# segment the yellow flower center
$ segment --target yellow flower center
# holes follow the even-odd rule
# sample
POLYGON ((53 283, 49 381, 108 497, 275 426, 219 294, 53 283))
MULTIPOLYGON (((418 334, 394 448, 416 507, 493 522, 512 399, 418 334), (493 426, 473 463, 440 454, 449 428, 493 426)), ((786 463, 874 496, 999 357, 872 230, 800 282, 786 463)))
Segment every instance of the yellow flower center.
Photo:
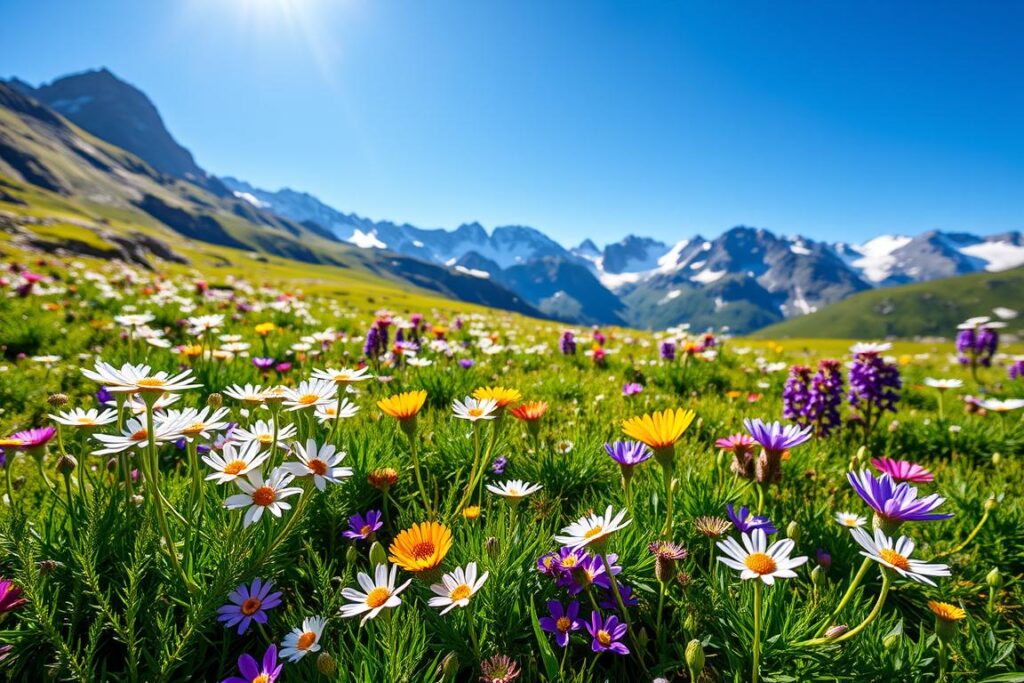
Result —
POLYGON ((598 641, 602 646, 607 647, 611 644, 612 640, 612 635, 603 629, 598 631, 596 636, 598 641))
POLYGON ((239 610, 246 616, 250 616, 256 613, 260 608, 262 604, 258 598, 250 597, 243 602, 239 610))
POLYGON ((320 398, 318 394, 304 394, 298 398, 297 402, 303 405, 310 405, 316 403, 320 398))
POLYGON ((316 642, 316 632, 308 631, 300 635, 296 643, 296 648, 299 650, 307 650, 316 642))
POLYGON ((556 627, 559 631, 564 633, 569 631, 571 624, 571 620, 567 616, 563 616, 558 618, 556 622, 556 627))
POLYGON ((264 486, 255 490, 252 495, 252 499, 255 504, 261 506, 268 506, 276 500, 276 492, 272 487, 264 486))
POLYGON ((772 573, 777 569, 777 565, 774 559, 766 553, 757 552, 751 554, 746 557, 745 562, 747 568, 759 575, 763 575, 772 573))
POLYGON ((270 675, 266 673, 262 673, 253 679, 252 683, 270 683, 270 675))
POLYGON ((461 584, 451 591, 450 596, 450 600, 455 601, 462 600, 470 597, 472 593, 471 588, 465 584, 461 584))
POLYGON ((571 568, 576 566, 577 560, 575 555, 569 555, 561 560, 561 566, 564 568, 571 568))
POLYGON ((148 389, 150 390, 165 387, 165 380, 157 378, 145 378, 137 381, 137 386, 142 390, 148 389))
POLYGON ((232 475, 237 475, 245 469, 248 463, 242 460, 234 460, 226 465, 223 470, 224 473, 232 475))
POLYGON ((257 440, 263 445, 267 445, 271 443, 273 438, 273 434, 259 434, 257 440))
POLYGON ((433 556, 435 552, 435 545, 430 541, 423 541, 416 544, 413 548, 411 553, 414 559, 421 560, 427 559, 433 556))
POLYGON ((365 537, 369 535, 373 531, 371 526, 367 524, 360 528, 360 535, 365 537))
POLYGON ((469 416, 474 417, 478 417, 483 415, 484 411, 480 408, 471 408, 467 411, 469 416))
POLYGON ((590 529, 584 534, 584 538, 591 539, 601 534, 603 530, 602 526, 598 525, 590 529))
POLYGON ((907 570, 910 568, 910 564, 907 558, 891 549, 884 548, 879 551, 880 557, 887 563, 894 567, 903 570, 907 570))
POLYGON ((182 430, 182 433, 187 434, 197 434, 203 431, 206 427, 205 423, 201 422, 195 422, 190 425, 186 428, 182 430))
POLYGON ((376 587, 369 592, 366 599, 366 604, 372 608, 377 608, 382 606, 387 601, 390 596, 389 590, 384 587, 376 587))

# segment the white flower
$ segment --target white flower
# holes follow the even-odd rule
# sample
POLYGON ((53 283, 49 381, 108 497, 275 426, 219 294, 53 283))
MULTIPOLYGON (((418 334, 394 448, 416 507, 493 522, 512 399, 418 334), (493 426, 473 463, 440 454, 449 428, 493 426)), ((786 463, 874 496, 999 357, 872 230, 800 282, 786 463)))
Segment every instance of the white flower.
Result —
POLYGON ((1003 400, 991 398, 980 401, 979 405, 983 408, 988 411, 999 413, 1009 412, 1024 407, 1024 399, 1005 399, 1003 400))
POLYGON ((561 440, 555 443, 554 448, 556 452, 563 455, 567 454, 573 450, 574 444, 571 440, 561 440))
POLYGON ((122 314, 114 317, 114 321, 122 326, 135 327, 146 325, 154 320, 155 316, 149 313, 142 314, 122 314))
POLYGON ((226 509, 248 508, 244 518, 244 526, 246 527, 260 519, 265 509, 277 517, 281 517, 283 510, 291 509, 291 505, 282 499, 289 496, 302 493, 302 489, 298 487, 288 487, 294 476, 280 468, 271 471, 269 478, 265 482, 259 470, 249 472, 246 479, 235 479, 235 483, 244 492, 229 497, 223 504, 226 509))
POLYGON ((369 619, 374 618, 385 608, 394 608, 401 604, 399 595, 411 582, 411 578, 399 587, 395 587, 398 565, 392 565, 389 573, 387 565, 381 564, 376 566, 373 579, 365 573, 359 572, 357 580, 364 593, 349 587, 342 589, 342 596, 351 603, 342 606, 340 610, 343 617, 352 617, 365 613, 360 623, 361 626, 369 619))
POLYGON ((112 392, 139 392, 149 394, 168 392, 178 392, 203 386, 193 380, 192 369, 186 369, 175 375, 171 375, 163 370, 152 374, 148 366, 133 366, 127 363, 119 372, 123 382, 107 387, 112 392))
POLYGON ((880 529, 875 529, 873 539, 864 529, 850 529, 855 541, 865 550, 860 553, 912 580, 934 586, 935 584, 928 576, 950 576, 949 567, 941 564, 929 564, 916 560, 909 559, 916 545, 909 537, 901 536, 895 543, 880 529))
POLYGON ((487 490, 497 495, 517 500, 532 494, 540 490, 542 486, 538 484, 533 484, 519 480, 511 480, 494 484, 486 484, 487 490))
POLYGON ((337 466, 346 456, 345 452, 336 450, 334 444, 324 444, 318 448, 314 439, 309 438, 304 447, 299 443, 293 444, 292 451, 300 462, 287 462, 282 465, 282 469, 297 477, 313 475, 314 484, 318 490, 324 491, 327 483, 340 483, 341 478, 350 477, 354 471, 350 468, 337 466))
POLYGON ((555 535, 554 540, 570 548, 580 548, 607 538, 612 534, 629 525, 631 520, 623 520, 627 511, 623 510, 613 516, 613 508, 609 505, 603 515, 595 513, 582 517, 562 530, 562 535, 555 535))
POLYGON ((333 401, 337 394, 337 386, 332 382, 320 379, 303 380, 296 389, 286 389, 286 397, 284 403, 289 411, 312 408, 322 405, 326 405, 333 401))
POLYGON ((864 526, 867 522, 866 518, 850 512, 836 512, 835 517, 836 521, 842 526, 852 528, 859 528, 864 526))
POLYGON ((105 409, 101 412, 94 408, 87 410, 76 408, 70 411, 65 411, 55 415, 50 413, 49 417, 62 425, 87 428, 110 424, 117 420, 117 414, 115 410, 111 409, 105 409))
POLYGON ((477 399, 470 397, 466 397, 463 401, 455 400, 453 404, 453 413, 456 418, 468 420, 474 422, 482 419, 489 420, 496 418, 495 412, 497 409, 497 402, 492 399, 477 399))
POLYGON ((407 357, 406 362, 409 366, 416 367, 427 367, 433 364, 432 360, 424 358, 412 357, 407 357))
POLYGON ((262 403, 264 399, 264 388, 258 385, 247 384, 243 387, 236 384, 226 388, 223 392, 224 395, 244 403, 257 404, 262 403))
MULTIPOLYGON (((148 431, 143 422, 135 418, 130 418, 120 434, 93 434, 93 438, 104 444, 105 448, 93 452, 94 455, 105 455, 117 453, 136 447, 143 449, 148 447, 148 431)), ((164 420, 154 419, 154 440, 157 445, 178 439, 181 435, 181 422, 177 420, 164 420)))
POLYGON ((211 432, 220 431, 228 428, 229 422, 223 419, 228 415, 228 410, 222 407, 215 410, 211 416, 211 406, 206 406, 201 409, 191 408, 186 408, 181 411, 168 411, 167 418, 179 419, 183 424, 181 432, 190 442, 194 436, 198 436, 208 440, 211 432))
POLYGON ((313 379, 321 379, 329 381, 339 385, 343 385, 371 379, 373 375, 368 375, 368 368, 346 369, 339 369, 337 370, 328 368, 323 370, 315 369, 312 374, 313 379))
POLYGON ((324 628, 326 624, 326 620, 320 617, 304 618, 301 628, 295 628, 282 640, 280 655, 283 659, 293 662, 298 661, 308 653, 320 651, 321 647, 319 643, 324 628))
POLYGON ((269 457, 269 453, 260 453, 259 443, 252 441, 237 447, 231 442, 225 443, 221 453, 211 449, 210 453, 202 455, 202 460, 216 471, 206 477, 206 480, 215 480, 219 484, 227 483, 247 474, 258 467, 269 457))
POLYGON ((147 375, 151 370, 150 366, 142 364, 134 365, 127 363, 122 366, 120 370, 102 360, 97 360, 93 369, 82 368, 83 375, 107 388, 118 387, 129 387, 133 382, 128 378, 132 376, 147 375))
POLYGON ((851 346, 850 350, 854 355, 865 354, 880 354, 890 350, 892 346, 891 343, 859 342, 851 346))
POLYGON ((963 381, 959 379, 938 379, 929 377, 924 379, 925 385, 942 391, 954 389, 957 389, 963 386, 963 381))
MULTIPOLYGON (((263 446, 271 446, 274 439, 273 431, 274 427, 273 421, 259 420, 248 428, 237 427, 231 434, 231 438, 240 442, 257 442, 263 446)), ((285 442, 296 435, 298 428, 293 424, 288 424, 280 427, 277 436, 277 447, 285 447, 285 442)))
POLYGON ((470 562, 464 570, 460 567, 456 568, 453 572, 444 574, 440 583, 431 584, 430 588, 437 596, 429 599, 429 606, 434 607, 443 607, 440 614, 444 614, 456 607, 465 607, 470 603, 470 598, 478 592, 489 576, 489 572, 485 572, 477 579, 477 566, 475 562, 470 562))
POLYGON ((766 548, 767 538, 763 529, 755 529, 751 534, 741 533, 742 546, 734 538, 727 538, 717 542, 719 549, 729 557, 718 557, 718 561, 741 572, 739 577, 744 580, 759 579, 767 585, 772 585, 776 578, 792 578, 796 576, 793 569, 805 563, 808 558, 803 556, 790 558, 795 543, 790 539, 781 539, 766 548))
POLYGON ((334 420, 351 418, 357 414, 359 410, 359 406, 350 402, 347 398, 343 398, 340 406, 335 405, 319 406, 316 411, 316 417, 322 424, 326 424, 334 420))

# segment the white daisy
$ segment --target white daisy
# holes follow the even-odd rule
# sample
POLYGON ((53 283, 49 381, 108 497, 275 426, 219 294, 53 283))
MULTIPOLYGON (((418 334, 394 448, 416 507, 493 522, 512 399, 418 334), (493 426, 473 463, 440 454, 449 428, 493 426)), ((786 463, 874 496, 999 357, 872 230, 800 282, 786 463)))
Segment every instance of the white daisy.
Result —
POLYGON ((244 403, 253 404, 258 404, 263 402, 263 398, 264 390, 262 386, 249 384, 242 386, 236 384, 224 389, 223 394, 229 397, 244 403))
POLYGON ((477 399, 470 397, 466 397, 463 401, 455 400, 453 406, 453 413, 456 418, 464 419, 474 422, 481 419, 490 420, 496 418, 497 403, 492 399, 477 399))
POLYGON ((340 419, 347 419, 356 415, 359 410, 359 406, 350 402, 347 398, 343 398, 340 406, 336 405, 318 406, 315 414, 318 421, 324 424, 340 419))
POLYGON ((284 403, 289 411, 314 408, 323 405, 327 405, 336 399, 337 387, 333 382, 320 379, 303 380, 296 389, 287 389, 284 403))
POLYGON ((168 411, 167 418, 174 417, 184 423, 181 432, 189 441, 198 436, 205 440, 210 438, 210 433, 223 430, 229 426, 229 422, 224 419, 228 414, 228 410, 222 407, 215 410, 210 415, 211 407, 207 405, 201 409, 191 408, 186 408, 180 411, 168 411))
POLYGON ((324 628, 326 624, 326 620, 320 617, 304 618, 301 628, 295 628, 282 640, 280 655, 283 659, 293 662, 300 661, 307 653, 320 651, 321 647, 319 643, 324 628))
POLYGON ((345 452, 336 450, 334 444, 324 444, 318 448, 314 439, 309 438, 304 447, 299 443, 294 443, 291 450, 300 462, 285 462, 281 468, 298 477, 313 475, 314 484, 318 490, 324 491, 327 483, 340 483, 341 478, 350 477, 354 471, 350 468, 337 466, 346 456, 345 452))
POLYGON ((155 316, 149 313, 145 313, 141 314, 123 314, 114 316, 114 321, 122 326, 135 327, 146 325, 154 320, 155 316))
MULTIPOLYGON (((271 446, 274 436, 273 432, 274 426, 273 421, 259 420, 246 428, 237 427, 231 434, 232 439, 241 442, 256 442, 263 446, 271 446)), ((286 424, 279 427, 277 447, 285 447, 286 442, 297 434, 297 427, 293 424, 286 424)))
POLYGON ((487 484, 486 487, 488 491, 497 495, 516 500, 521 499, 538 491, 543 487, 539 484, 534 484, 518 480, 511 480, 494 484, 487 484))
POLYGON ((134 365, 127 363, 118 369, 102 360, 97 360, 93 369, 82 368, 82 374, 88 378, 109 389, 115 387, 129 387, 132 383, 129 377, 149 374, 151 370, 150 366, 142 364, 134 365))
POLYGON ((477 574, 477 566, 475 562, 470 562, 464 570, 460 567, 456 568, 453 572, 444 574, 440 583, 431 584, 430 588, 437 596, 429 599, 429 606, 434 607, 443 607, 440 614, 444 614, 456 607, 467 607, 471 597, 479 591, 489 576, 489 572, 484 572, 478 579, 477 574))
POLYGON ((793 569, 805 563, 808 558, 803 556, 790 558, 795 543, 790 539, 781 539, 766 548, 767 538, 763 529, 755 529, 751 534, 741 533, 742 547, 734 538, 727 538, 717 542, 718 548, 729 557, 718 557, 720 562, 741 572, 740 578, 744 580, 759 579, 767 585, 772 585, 776 578, 792 578, 796 576, 793 569))
POLYGON ((373 375, 368 375, 368 368, 342 369, 329 369, 315 369, 312 374, 312 378, 326 380, 334 383, 338 385, 345 385, 366 380, 371 379, 373 375))
MULTIPOLYGON (((117 453, 136 447, 142 449, 147 448, 149 433, 143 422, 136 418, 132 418, 126 421, 125 426, 120 434, 92 434, 93 438, 101 442, 105 447, 92 453, 95 455, 105 455, 117 453)), ((182 423, 177 420, 154 420, 154 440, 157 445, 176 440, 181 437, 181 431, 182 423)))
POLYGON ((554 540, 570 548, 580 548, 601 541, 630 524, 631 520, 623 520, 627 511, 623 510, 613 516, 613 508, 609 505, 603 515, 595 513, 582 517, 562 530, 562 535, 555 535, 554 540))
POLYGON ((867 522, 866 517, 849 512, 836 512, 835 517, 836 521, 842 526, 852 528, 862 528, 867 522))
POLYGON ((340 609, 342 616, 347 618, 364 614, 360 623, 361 627, 368 620, 375 617, 385 608, 394 608, 401 604, 399 595, 411 582, 412 578, 396 588, 397 565, 391 565, 390 574, 387 565, 381 564, 376 566, 373 579, 365 573, 359 572, 357 580, 363 592, 347 587, 342 590, 342 596, 352 604, 343 605, 340 609))
POLYGON ((224 316, 220 314, 213 315, 205 315, 193 317, 189 317, 187 321, 190 331, 194 336, 218 329, 224 324, 224 316))
POLYGON ((979 405, 986 410, 997 413, 1004 413, 1019 409, 1024 407, 1024 399, 997 399, 991 398, 980 401, 979 405))
POLYGON ((227 483, 247 474, 258 467, 269 457, 269 453, 260 453, 258 442, 253 441, 237 446, 231 442, 225 443, 220 453, 212 449, 202 456, 202 460, 215 471, 207 476, 205 480, 214 480, 219 484, 227 483))
POLYGON ((416 367, 428 367, 433 365, 433 361, 429 359, 416 357, 407 357, 406 361, 409 366, 416 367))
POLYGON ((57 414, 50 414, 49 417, 55 421, 63 425, 85 428, 95 427, 113 423, 117 418, 117 414, 115 410, 111 409, 105 409, 101 412, 94 408, 88 410, 84 410, 79 407, 69 411, 64 411, 57 414))
POLYGON ((939 379, 928 377, 924 379, 925 385, 942 391, 954 389, 957 389, 963 386, 963 381, 959 379, 939 379))
POLYGON ((850 351, 855 355, 862 354, 880 354, 890 350, 892 346, 891 343, 859 342, 850 347, 850 351))
POLYGON ((880 529, 875 529, 873 539, 864 529, 851 529, 855 541, 864 549, 860 554, 870 558, 906 577, 918 582, 930 585, 936 585, 928 576, 951 576, 948 566, 941 564, 929 564, 916 560, 909 559, 916 545, 910 538, 902 536, 895 542, 880 529))
POLYGON ((119 372, 125 383, 107 387, 112 392, 138 392, 149 395, 167 392, 178 392, 203 386, 193 380, 192 369, 186 369, 173 376, 163 370, 155 373, 149 372, 148 366, 133 366, 126 364, 119 372))
POLYGON ((238 478, 234 480, 243 493, 231 496, 224 501, 223 506, 228 509, 250 508, 245 512, 244 525, 246 527, 260 519, 265 509, 277 517, 281 517, 283 510, 291 509, 291 505, 282 499, 302 492, 301 488, 288 486, 294 476, 280 468, 275 468, 265 482, 259 470, 250 471, 245 479, 238 478))

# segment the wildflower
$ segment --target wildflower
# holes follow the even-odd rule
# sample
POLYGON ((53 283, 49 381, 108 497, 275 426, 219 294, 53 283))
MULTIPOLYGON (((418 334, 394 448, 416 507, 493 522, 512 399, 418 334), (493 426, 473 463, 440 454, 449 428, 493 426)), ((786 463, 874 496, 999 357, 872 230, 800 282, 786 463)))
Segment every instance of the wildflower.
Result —
POLYGON ((381 400, 377 404, 382 412, 403 422, 414 420, 422 408, 427 396, 426 391, 421 390, 393 395, 381 400))
POLYGON ((121 383, 108 386, 109 390, 115 393, 122 392, 133 393, 138 392, 146 396, 157 397, 164 393, 176 393, 203 386, 194 380, 191 369, 186 369, 175 375, 162 371, 153 374, 148 366, 134 366, 127 364, 120 369, 121 383))
POLYGON ((963 387, 963 381, 959 379, 937 379, 928 377, 924 379, 924 384, 941 392, 948 390, 957 389, 963 387))
POLYGON ((222 393, 240 402, 252 405, 262 404, 264 391, 263 386, 248 384, 242 386, 235 384, 225 389, 222 393))
POLYGON ((491 468, 492 473, 499 476, 504 474, 504 470, 508 463, 508 459, 503 456, 498 456, 492 461, 491 468))
POLYGON ((513 683, 518 677, 520 673, 520 669, 517 663, 506 655, 495 655, 480 663, 481 674, 480 681, 484 683, 513 683))
POLYGON ((958 622, 966 618, 966 611, 960 607, 944 602, 931 600, 927 603, 930 610, 935 616, 935 631, 940 640, 947 643, 955 634, 957 621, 958 622))
POLYGON ((771 535, 777 533, 777 529, 767 517, 755 515, 751 514, 749 508, 742 506, 737 514, 733 506, 730 502, 726 507, 727 515, 729 519, 739 532, 744 533, 750 533, 756 529, 762 529, 766 535, 771 535))
POLYGON ((882 474, 877 480, 866 468, 859 473, 849 472, 847 477, 854 490, 875 512, 880 521, 897 527, 904 521, 934 521, 952 518, 952 513, 937 513, 933 512, 946 500, 937 494, 933 494, 917 499, 917 489, 905 482, 897 485, 888 474, 882 474))
POLYGON ((959 355, 959 362, 963 365, 969 365, 973 374, 978 366, 989 367, 998 347, 999 339, 997 329, 1006 326, 1001 322, 993 322, 987 317, 974 317, 958 325, 958 333, 956 339, 956 348, 959 355))
MULTIPOLYGON (((237 427, 232 433, 232 439, 242 443, 254 442, 262 446, 271 446, 274 442, 274 421, 259 420, 246 428, 237 427)), ((285 442, 295 436, 298 430, 294 423, 278 426, 277 441, 278 447, 285 447, 285 442)))
POLYGON ((265 611, 281 605, 281 592, 270 593, 273 586, 273 581, 262 582, 261 578, 256 578, 250 587, 244 584, 239 586, 228 595, 229 602, 218 609, 218 621, 224 623, 226 628, 231 628, 238 624, 238 634, 243 635, 248 629, 252 621, 262 624, 267 624, 267 616, 265 611))
POLYGON ((617 441, 613 443, 606 443, 604 446, 605 451, 615 462, 619 464, 623 471, 623 475, 625 478, 627 470, 631 472, 632 468, 644 462, 654 455, 646 444, 634 441, 617 441))
POLYGON ((803 365, 794 365, 790 369, 783 391, 783 417, 804 426, 804 413, 809 399, 811 375, 811 368, 803 365))
POLYGON ((432 584, 430 588, 437 596, 430 598, 428 604, 432 607, 443 607, 440 614, 444 614, 456 607, 467 607, 471 598, 478 592, 489 576, 489 572, 485 572, 477 578, 477 566, 475 562, 470 562, 464 570, 458 566, 453 572, 442 575, 441 583, 432 584))
MULTIPOLYGON (((581 549, 562 548, 559 553, 558 566, 560 571, 556 583, 559 587, 566 588, 571 595, 576 595, 594 585, 606 589, 611 587, 611 582, 604 563, 604 558, 600 555, 591 556, 581 549)), ((617 560, 617 555, 613 553, 607 555, 608 565, 611 569, 611 575, 617 575, 622 572, 622 567, 613 565, 617 560)))
POLYGON ((643 386, 641 384, 633 382, 624 384, 622 388, 622 395, 625 397, 629 397, 640 394, 643 390, 643 386))
POLYGON ((549 600, 546 604, 550 615, 539 618, 539 623, 542 630, 553 634, 556 644, 560 647, 564 648, 568 645, 570 633, 582 629, 583 623, 577 618, 581 604, 574 600, 569 603, 567 607, 563 607, 562 603, 556 600, 549 600))
POLYGON ((498 410, 498 404, 492 399, 478 399, 467 397, 463 401, 455 400, 453 406, 453 412, 455 417, 473 422, 480 420, 493 420, 497 416, 494 412, 498 410))
POLYGON ((231 442, 225 443, 220 454, 213 450, 202 456, 202 460, 215 471, 207 476, 205 480, 213 480, 220 484, 231 482, 237 478, 248 474, 257 468, 269 457, 269 453, 261 453, 259 443, 251 441, 237 446, 231 442))
POLYGON ((251 361, 255 368, 265 375, 268 374, 275 364, 275 359, 271 357, 254 357, 251 361))
POLYGON ((379 564, 375 569, 373 578, 363 572, 359 572, 357 579, 363 592, 347 587, 342 590, 342 596, 351 603, 341 606, 341 615, 347 618, 363 614, 361 626, 368 620, 374 618, 385 608, 392 609, 402 604, 399 595, 411 583, 411 579, 396 588, 397 565, 392 565, 389 572, 387 565, 379 564))
POLYGON ((1024 378, 1024 358, 1018 358, 1011 364, 1008 370, 1008 376, 1011 381, 1019 378, 1024 378))
POLYGON ((580 518, 574 523, 562 529, 562 534, 554 537, 556 541, 571 548, 580 548, 593 544, 601 545, 613 534, 629 525, 632 520, 623 520, 627 511, 623 510, 613 516, 613 509, 610 504, 603 515, 594 513, 580 518))
POLYGON ((355 514, 349 518, 349 529, 343 532, 344 537, 354 540, 369 540, 383 525, 381 518, 381 512, 376 510, 371 510, 366 513, 365 517, 361 514, 355 514))
POLYGON ((575 355, 577 348, 574 332, 567 330, 563 332, 563 333, 560 339, 559 346, 560 350, 563 355, 575 355))
POLYGON ((663 341, 659 347, 659 351, 661 359, 670 362, 675 360, 676 354, 676 344, 672 341, 663 341))
POLYGON ((254 330, 256 334, 260 336, 265 337, 276 329, 276 325, 272 322, 264 322, 258 324, 254 326, 254 330))
POLYGON ((914 541, 904 535, 894 542, 882 529, 874 529, 874 538, 862 529, 857 528, 850 530, 856 542, 864 549, 860 554, 875 561, 905 577, 924 584, 935 585, 929 576, 950 576, 948 566, 940 564, 929 564, 909 558, 915 547, 914 541))
POLYGON ((489 400, 495 402, 498 411, 508 406, 521 400, 522 396, 519 390, 502 387, 493 386, 495 387, 481 387, 474 390, 472 397, 480 401, 484 401, 489 400))
POLYGON ((685 410, 681 409, 671 409, 628 419, 622 423, 622 430, 628 436, 647 445, 654 450, 656 455, 661 451, 672 448, 693 421, 695 414, 692 410, 685 410))
POLYGON ((481 513, 481 509, 480 506, 475 505, 471 505, 463 508, 462 512, 463 518, 469 521, 473 521, 479 518, 481 513))
POLYGON ((980 407, 988 411, 996 413, 1004 413, 1024 408, 1024 399, 1004 399, 1004 400, 989 398, 979 402, 980 407))
POLYGON ((839 409, 843 396, 843 381, 839 361, 826 359, 819 362, 818 370, 811 380, 807 401, 803 410, 803 419, 805 424, 814 426, 815 432, 819 437, 826 437, 841 424, 839 409))
POLYGON ((905 481, 917 483, 926 483, 934 481, 933 475, 926 469, 920 465, 907 461, 899 461, 884 457, 882 458, 872 458, 871 463, 877 470, 892 477, 893 481, 900 482, 905 481))
POLYGON ((852 347, 854 358, 849 371, 849 388, 848 399, 851 406, 858 409, 864 419, 866 433, 870 433, 882 412, 889 411, 895 412, 900 390, 902 386, 898 368, 894 364, 886 362, 879 353, 888 349, 888 344, 876 345, 857 344, 852 347))
POLYGON ((49 414, 50 418, 62 425, 84 428, 92 428, 113 423, 117 420, 117 412, 112 409, 105 409, 101 412, 94 408, 86 410, 78 408, 68 411, 64 411, 57 414, 49 414))
POLYGON ((394 468, 385 467, 383 468, 378 468, 370 472, 367 476, 368 483, 375 488, 386 493, 398 481, 398 473, 394 468))
POLYGON ((842 526, 850 528, 862 528, 867 522, 865 517, 849 512, 836 512, 835 517, 836 521, 842 526))
MULTIPOLYGON (((149 433, 147 427, 139 420, 134 417, 126 421, 125 426, 121 433, 116 435, 100 434, 93 434, 93 438, 103 443, 105 447, 92 453, 96 455, 107 455, 121 452, 135 447, 144 450, 148 445, 149 433)), ((180 437, 182 424, 176 421, 155 420, 153 439, 157 445, 175 440, 180 437)))
POLYGON ((731 522, 724 518, 713 516, 702 516, 696 518, 693 523, 698 533, 708 538, 713 539, 719 538, 725 535, 732 526, 731 522))
POLYGON ((811 438, 811 427, 801 428, 795 425, 783 425, 777 421, 769 424, 764 423, 761 419, 747 419, 743 420, 745 427, 753 438, 762 447, 762 452, 756 463, 756 478, 759 483, 766 484, 778 481, 781 477, 781 461, 789 450, 805 442, 811 438))
POLYGON ((555 443, 554 447, 554 451, 562 455, 566 455, 571 452, 574 446, 573 442, 569 440, 560 440, 555 443))
POLYGON ((223 506, 228 509, 248 508, 244 517, 244 526, 247 527, 260 519, 265 509, 277 517, 281 517, 283 510, 291 509, 291 505, 282 499, 303 492, 300 487, 288 487, 294 476, 279 468, 271 472, 269 477, 265 482, 259 470, 253 470, 248 473, 246 479, 239 478, 234 480, 243 493, 230 496, 224 501, 223 506))
POLYGON ((337 370, 328 368, 323 370, 317 369, 313 371, 312 376, 315 379, 321 379, 333 382, 337 385, 346 385, 370 379, 374 376, 368 374, 368 369, 364 367, 355 369, 343 369, 337 370))
POLYGON ((0 579, 0 615, 3 615, 14 610, 28 602, 22 596, 22 589, 6 579, 0 579))
POLYGON ((303 380, 297 388, 288 390, 284 405, 288 406, 287 410, 292 411, 307 409, 315 409, 320 406, 326 406, 335 400, 337 393, 337 385, 327 380, 316 379, 312 380, 303 380))
POLYGON ((219 408, 210 413, 211 409, 208 405, 201 409, 191 408, 186 408, 180 412, 168 411, 167 418, 179 419, 182 424, 180 432, 189 442, 196 437, 200 437, 204 439, 210 439, 210 433, 226 429, 230 424, 222 418, 227 417, 228 411, 224 408, 219 408))
POLYGON ((11 435, 4 445, 10 445, 15 446, 37 457, 42 457, 44 448, 56 434, 56 429, 50 425, 45 427, 33 428, 17 432, 11 435))
POLYGON ((655 573, 658 580, 663 583, 668 583, 676 574, 676 562, 684 560, 688 555, 688 551, 680 545, 669 541, 660 540, 649 544, 648 549, 655 557, 655 573))
POLYGON ((291 662, 296 662, 303 658, 307 653, 319 651, 321 647, 319 643, 324 628, 326 624, 326 620, 320 617, 304 618, 301 628, 295 628, 282 640, 281 656, 291 662))
POLYGON ((389 560, 407 571, 414 573, 431 572, 440 566, 452 545, 452 537, 450 529, 446 526, 437 522, 431 521, 414 525, 410 528, 402 531, 396 536, 389 548, 389 560))
POLYGON ((518 419, 528 423, 533 423, 540 419, 547 411, 549 406, 546 402, 540 401, 535 402, 528 402, 511 409, 511 414, 518 419))
POLYGON ((751 436, 745 433, 738 433, 719 439, 715 442, 715 446, 722 450, 733 454, 730 470, 737 475, 752 481, 756 475, 756 462, 753 456, 756 443, 751 436))
POLYGON ((221 683, 276 683, 284 664, 278 664, 276 645, 271 644, 263 655, 262 662, 258 663, 252 656, 246 653, 240 656, 238 660, 238 667, 242 677, 232 676, 225 679, 221 683))
POLYGON ((510 499, 511 502, 517 502, 523 498, 532 494, 538 491, 543 487, 539 484, 533 484, 519 480, 511 480, 494 484, 486 484, 487 490, 494 494, 510 499))
POLYGON ((797 574, 792 570, 808 561, 806 556, 790 557, 795 543, 790 539, 780 539, 767 548, 767 537, 763 529, 755 529, 751 534, 741 533, 742 547, 734 538, 728 538, 715 544, 729 557, 718 557, 719 561, 740 572, 740 578, 744 580, 759 579, 768 585, 772 585, 776 578, 794 578, 797 574))
POLYGON ((618 616, 610 615, 605 619, 595 610, 591 615, 591 621, 585 626, 593 639, 592 644, 592 650, 599 653, 608 651, 621 655, 627 655, 631 652, 621 641, 627 630, 627 624, 619 622, 618 616))
POLYGON ((359 410, 358 406, 350 402, 347 398, 343 398, 339 405, 318 406, 315 415, 318 420, 322 424, 326 424, 333 421, 344 419, 348 419, 356 415, 359 410))
POLYGON ((318 447, 314 439, 310 438, 306 442, 305 446, 299 443, 293 443, 292 451, 299 462, 286 462, 280 467, 296 477, 312 476, 314 484, 318 490, 325 491, 327 483, 338 484, 342 478, 350 477, 354 471, 350 468, 337 466, 346 456, 345 452, 337 450, 333 444, 324 444, 318 447))

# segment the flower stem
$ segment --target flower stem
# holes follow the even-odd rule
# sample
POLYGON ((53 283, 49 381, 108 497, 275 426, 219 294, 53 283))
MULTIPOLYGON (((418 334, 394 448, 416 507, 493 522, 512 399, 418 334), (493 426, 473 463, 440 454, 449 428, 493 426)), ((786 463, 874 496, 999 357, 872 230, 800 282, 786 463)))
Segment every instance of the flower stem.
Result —
POLYGON ((937 558, 944 557, 959 552, 972 542, 988 519, 991 511, 986 507, 980 520, 963 542, 962 542, 955 547, 946 551, 939 553, 933 557, 937 558))
POLYGON ((415 477, 419 491, 422 497, 425 509, 428 515, 432 515, 430 501, 423 483, 420 471, 420 466, 417 452, 415 436, 413 432, 407 432, 410 449, 410 456, 413 463, 415 477))
POLYGON ((805 641, 795 644, 798 646, 813 646, 838 643, 849 639, 857 635, 867 628, 877 617, 880 613, 886 599, 892 580, 888 572, 883 572, 883 581, 881 589, 874 606, 871 611, 864 620, 859 625, 835 638, 826 638, 820 637, 805 641))
POLYGON ((757 683, 759 674, 761 643, 760 637, 762 614, 762 598, 763 584, 759 579, 755 579, 754 590, 753 625, 754 632, 753 639, 753 657, 751 679, 753 683, 757 683))
POLYGON ((673 468, 669 467, 663 466, 663 473, 666 498, 666 520, 662 535, 667 538, 671 537, 673 525, 673 505, 672 484, 673 468))
POLYGON ((609 579, 612 590, 619 608, 622 614, 623 621, 626 625, 630 640, 638 659, 643 667, 643 655, 636 637, 636 634, 630 621, 630 617, 627 609, 621 596, 618 585, 607 557, 606 549, 601 549, 601 556, 605 571, 609 579))
POLYGON ((848 604, 852 598, 856 589, 870 568, 872 560, 866 557, 861 566, 844 595, 839 604, 831 614, 828 619, 824 622, 815 634, 815 637, 821 637, 828 628, 832 622, 843 610, 848 604))

